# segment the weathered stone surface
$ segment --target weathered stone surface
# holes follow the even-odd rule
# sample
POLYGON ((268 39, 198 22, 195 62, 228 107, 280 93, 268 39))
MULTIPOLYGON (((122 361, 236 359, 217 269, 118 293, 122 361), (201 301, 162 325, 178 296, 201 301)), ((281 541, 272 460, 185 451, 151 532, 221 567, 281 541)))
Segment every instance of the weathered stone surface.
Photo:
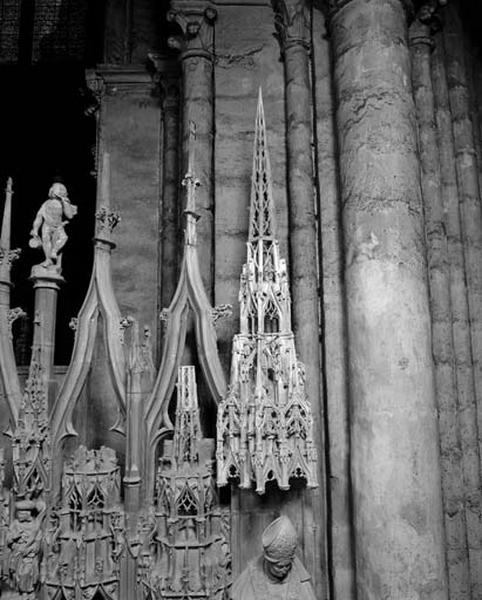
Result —
MULTIPOLYGON (((253 145, 253 121, 256 110, 258 87, 262 86, 267 124, 276 211, 276 220, 281 255, 288 257, 286 170, 283 80, 283 67, 279 61, 279 48, 273 36, 272 11, 270 7, 241 7, 227 6, 219 9, 216 28, 216 60, 215 65, 216 99, 215 180, 216 196, 215 229, 215 304, 229 303, 236 307, 240 273, 246 254, 250 185, 253 145)), ((217 330, 223 357, 228 369, 231 338, 239 328, 237 310, 232 317, 218 324, 217 330)))
POLYGON ((469 91, 464 52, 459 19, 456 11, 451 8, 444 33, 444 40, 448 93, 452 122, 461 229, 461 238, 464 256, 465 278, 471 348, 463 353, 467 378, 472 374, 476 398, 459 390, 460 441, 462 446, 466 500, 471 499, 466 505, 467 539, 469 554, 471 592, 475 598, 482 593, 482 502, 480 486, 480 447, 482 376, 482 365, 480 355, 482 348, 482 306, 480 302, 482 291, 482 216, 474 137, 470 115, 469 91))
MULTIPOLYGON (((321 367, 322 363, 320 340, 319 315, 320 306, 319 293, 316 196, 313 181, 314 173, 312 145, 313 136, 312 127, 313 114, 309 56, 310 42, 310 14, 306 0, 276 0, 272 3, 274 11, 274 22, 284 67, 288 204, 289 222, 290 276, 292 295, 292 314, 297 350, 306 370, 306 393, 312 407, 317 448, 324 448, 323 421, 323 392, 321 367)), ((326 522, 324 464, 319 460, 318 467, 319 488, 306 493, 304 499, 304 522, 306 543, 308 547, 312 544, 312 551, 306 553, 313 558, 307 562, 307 568, 315 573, 314 582, 318 595, 325 595, 326 582, 322 580, 314 565, 326 563, 323 527, 317 527, 314 534, 310 535, 314 524, 326 522)))
POLYGON ((315 131, 319 221, 321 286, 322 290, 322 341, 324 352, 324 373, 326 404, 325 418, 328 435, 325 442, 325 451, 328 455, 328 465, 327 482, 332 525, 329 535, 331 540, 330 567, 333 579, 333 589, 334 599, 354 599, 355 589, 353 562, 354 558, 350 487, 347 368, 343 270, 342 231, 338 177, 337 154, 334 126, 334 103, 331 73, 331 48, 326 33, 324 16, 318 11, 313 12, 313 66, 315 93, 315 131))
MULTIPOLYGON (((442 483, 446 534, 448 578, 450 597, 465 598, 468 589, 467 580, 469 576, 467 560, 455 560, 458 548, 464 547, 467 534, 460 492, 464 484, 464 473, 459 431, 458 396, 457 383, 459 384, 460 396, 474 406, 474 391, 471 373, 460 367, 460 360, 454 351, 454 339, 458 339, 459 332, 453 331, 452 314, 452 303, 459 298, 456 291, 452 294, 449 254, 449 243, 446 233, 452 234, 450 227, 446 228, 446 209, 441 199, 444 193, 442 186, 439 151, 435 121, 435 102, 431 76, 431 57, 433 41, 430 22, 418 20, 411 25, 410 34, 412 61, 412 78, 417 115, 421 173, 422 195, 424 205, 430 292, 430 303, 432 322, 432 347, 435 371, 435 382, 439 421, 442 483)), ((469 417, 475 419, 475 409, 469 417)), ((455 202, 455 212, 459 208, 455 202)), ((464 350, 470 350, 469 344, 464 350)))
POLYGON ((148 325, 154 333, 158 325, 157 312, 157 260, 159 217, 159 154, 160 112, 157 99, 152 97, 150 78, 141 70, 129 74, 120 70, 106 77, 106 87, 101 111, 100 142, 101 152, 108 151, 111 157, 111 205, 121 214, 122 224, 116 230, 115 235, 118 247, 112 258, 113 277, 121 313, 133 315, 139 322, 148 325))
POLYGON ((345 243, 351 407, 351 460, 355 529, 357 594, 362 600, 386 597, 440 599, 448 597, 445 581, 438 439, 434 397, 423 225, 409 57, 406 41, 406 17, 400 0, 364 2, 353 0, 337 13, 331 22, 335 70, 334 74, 339 102, 337 117, 345 243))
POLYGON ((179 231, 181 205, 180 207, 179 172, 179 117, 179 81, 171 77, 167 77, 161 81, 163 100, 162 104, 163 116, 163 132, 162 207, 162 212, 159 243, 160 247, 159 280, 161 282, 159 312, 170 305, 177 284, 181 238, 179 231))
MULTIPOLYGON (((471 346, 467 299, 465 284, 464 257, 459 209, 452 125, 441 36, 438 36, 432 59, 432 74, 441 176, 441 197, 444 213, 444 225, 446 229, 450 275, 450 289, 451 311, 457 391, 457 401, 459 397, 466 403, 474 403, 474 387, 472 371, 471 346)), ((446 507, 446 528, 448 577, 450 593, 455 597, 470 598, 470 584, 469 561, 466 532, 467 523, 464 496, 464 484, 462 478, 463 460, 460 447, 460 438, 458 409, 461 404, 458 400, 456 410, 457 428, 454 434, 456 439, 454 444, 447 443, 445 447, 441 446, 441 452, 452 455, 452 463, 450 479, 450 503, 446 507)))
MULTIPOLYGON (((283 67, 279 60, 279 47, 274 37, 273 16, 271 6, 219 6, 216 24, 216 58, 215 65, 216 99, 215 179, 216 195, 215 228, 215 304, 231 303, 235 309, 234 316, 217 324, 218 341, 227 369, 230 361, 229 353, 232 337, 239 329, 237 296, 242 265, 245 260, 254 132, 253 125, 259 86, 262 86, 272 173, 277 233, 280 243, 280 255, 288 256, 288 242, 283 67)), ((274 489, 262 499, 250 491, 233 490, 231 507, 232 513, 232 540, 238 550, 233 555, 233 576, 238 575, 259 550, 256 542, 265 526, 282 510, 290 516, 298 531, 302 531, 301 495, 296 491, 287 495, 274 489)), ((304 541, 300 539, 301 556, 304 551, 304 541)))
POLYGON ((200 218, 197 227, 198 249, 202 279, 209 298, 213 297, 214 250, 214 189, 213 185, 214 119, 214 87, 213 74, 214 28, 218 13, 208 2, 192 5, 182 0, 171 3, 172 9, 168 14, 169 21, 178 24, 180 34, 169 39, 169 44, 180 51, 180 58, 182 66, 182 152, 181 168, 183 176, 188 170, 189 136, 191 122, 196 126, 196 136, 194 152, 195 174, 200 183, 196 196, 196 210, 200 218))

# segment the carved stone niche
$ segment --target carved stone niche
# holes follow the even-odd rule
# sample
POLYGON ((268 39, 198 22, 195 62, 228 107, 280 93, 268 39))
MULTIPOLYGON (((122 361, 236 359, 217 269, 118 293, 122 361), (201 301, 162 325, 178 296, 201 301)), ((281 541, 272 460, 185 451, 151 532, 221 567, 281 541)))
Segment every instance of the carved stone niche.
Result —
POLYGON ((58 598, 60 593, 68 600, 78 597, 79 592, 85 600, 93 598, 99 591, 103 598, 117 599, 119 595, 120 569, 119 559, 123 546, 123 513, 120 507, 120 471, 114 451, 104 446, 97 450, 88 450, 81 445, 64 467, 60 507, 52 509, 46 537, 46 551, 44 555, 47 598, 58 598))
POLYGON ((218 503, 213 471, 214 440, 202 437, 196 390, 194 366, 179 367, 176 419, 173 439, 164 441, 156 475, 153 513, 151 519, 151 527, 145 539, 138 566, 138 571, 142 586, 144 598, 180 599, 203 598, 214 600, 223 600, 226 596, 230 579, 229 528, 229 515, 223 512, 218 503))

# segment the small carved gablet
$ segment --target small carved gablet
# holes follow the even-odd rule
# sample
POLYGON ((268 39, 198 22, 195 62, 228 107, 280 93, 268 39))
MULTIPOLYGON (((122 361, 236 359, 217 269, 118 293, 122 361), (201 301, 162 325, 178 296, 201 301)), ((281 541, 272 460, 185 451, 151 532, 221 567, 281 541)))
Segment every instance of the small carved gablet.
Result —
POLYGON ((289 489, 291 478, 303 478, 309 487, 317 486, 316 467, 316 452, 313 436, 313 421, 310 402, 306 395, 304 385, 304 365, 297 360, 293 333, 291 328, 290 297, 286 264, 280 256, 274 225, 274 205, 263 106, 260 90, 255 136, 247 261, 243 268, 239 295, 240 307, 240 333, 233 338, 230 389, 218 408, 217 431, 217 471, 218 485, 226 485, 229 479, 238 478, 240 487, 249 488, 254 481, 257 493, 264 493, 266 484, 275 480, 281 489, 289 489))

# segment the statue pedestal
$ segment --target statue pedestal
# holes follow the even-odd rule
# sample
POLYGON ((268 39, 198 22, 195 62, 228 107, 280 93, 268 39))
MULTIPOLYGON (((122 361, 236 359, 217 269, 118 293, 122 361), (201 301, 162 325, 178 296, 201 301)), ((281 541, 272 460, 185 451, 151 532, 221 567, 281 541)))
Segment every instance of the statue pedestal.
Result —
POLYGON ((45 267, 42 265, 35 265, 32 269, 30 279, 33 283, 35 294, 34 330, 32 349, 32 356, 34 360, 36 356, 40 364, 46 385, 50 388, 54 358, 56 316, 57 298, 60 285, 65 282, 56 267, 45 267))

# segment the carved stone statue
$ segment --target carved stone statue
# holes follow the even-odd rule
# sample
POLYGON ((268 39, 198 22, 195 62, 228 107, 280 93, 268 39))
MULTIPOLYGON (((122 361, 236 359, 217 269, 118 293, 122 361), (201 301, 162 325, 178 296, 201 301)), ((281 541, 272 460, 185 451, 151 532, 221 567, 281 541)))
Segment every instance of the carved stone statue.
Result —
POLYGON ((71 204, 67 194, 67 189, 62 183, 54 183, 49 190, 48 198, 42 205, 36 215, 31 232, 30 231, 31 238, 29 242, 30 247, 35 248, 42 246, 45 256, 45 261, 40 265, 46 268, 53 267, 55 270, 60 271, 61 261, 59 254, 68 239, 64 227, 77 213, 77 207, 71 204))
POLYGON ((21 593, 22 598, 35 598, 35 592, 39 584, 40 575, 39 566, 42 531, 41 526, 45 511, 45 506, 43 502, 36 502, 29 500, 20 500, 15 503, 16 515, 10 526, 7 536, 7 545, 10 551, 9 562, 9 577, 12 586, 21 593))
POLYGON ((300 560, 295 556, 297 541, 296 530, 287 516, 281 516, 270 524, 264 531, 262 536, 263 554, 249 564, 234 583, 231 592, 231 600, 316 600, 310 577, 300 560))

